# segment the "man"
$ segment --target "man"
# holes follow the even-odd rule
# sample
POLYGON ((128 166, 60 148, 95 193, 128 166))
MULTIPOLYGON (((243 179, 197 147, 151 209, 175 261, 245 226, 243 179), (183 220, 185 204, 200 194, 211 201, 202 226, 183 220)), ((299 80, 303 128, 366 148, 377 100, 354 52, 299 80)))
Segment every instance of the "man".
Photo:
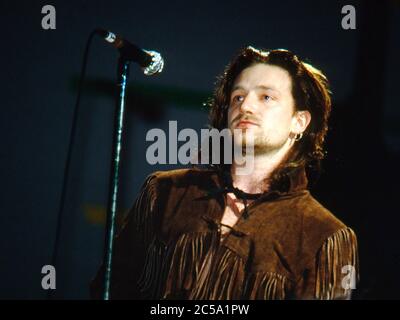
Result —
MULTIPOLYGON (((226 128, 232 129, 235 143, 252 146, 254 150, 253 169, 248 175, 237 174, 239 166, 236 162, 203 168, 193 168, 153 173, 147 178, 122 230, 116 239, 112 271, 111 298, 156 299, 348 299, 358 274, 357 241, 354 232, 314 199, 307 189, 307 172, 317 168, 324 155, 323 146, 331 104, 326 78, 319 70, 299 60, 297 56, 286 50, 263 51, 248 47, 241 51, 228 66, 218 83, 210 107, 210 126, 219 130, 226 128), (248 141, 249 133, 253 139, 248 141)), ((103 271, 102 267, 92 285, 92 297, 101 298, 103 271)))

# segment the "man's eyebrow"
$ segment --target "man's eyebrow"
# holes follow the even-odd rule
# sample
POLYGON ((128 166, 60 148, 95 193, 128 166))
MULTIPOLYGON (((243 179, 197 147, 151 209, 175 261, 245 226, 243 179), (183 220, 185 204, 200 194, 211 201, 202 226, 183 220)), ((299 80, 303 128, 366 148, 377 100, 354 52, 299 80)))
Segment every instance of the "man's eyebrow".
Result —
MULTIPOLYGON (((258 85, 257 87, 256 85, 256 89, 271 90, 275 91, 279 93, 279 90, 273 87, 269 86, 262 85, 258 85)), ((244 90, 245 88, 239 85, 237 85, 232 88, 232 92, 236 90, 244 90)))

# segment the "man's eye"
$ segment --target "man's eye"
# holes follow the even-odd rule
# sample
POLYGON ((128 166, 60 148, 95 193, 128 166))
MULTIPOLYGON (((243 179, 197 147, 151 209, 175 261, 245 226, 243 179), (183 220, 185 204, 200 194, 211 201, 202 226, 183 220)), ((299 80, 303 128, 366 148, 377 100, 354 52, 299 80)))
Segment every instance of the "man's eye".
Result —
POLYGON ((239 95, 235 96, 234 96, 232 100, 235 102, 242 102, 243 100, 243 96, 239 95))
POLYGON ((264 95, 264 100, 267 101, 271 100, 271 97, 267 95, 264 95))

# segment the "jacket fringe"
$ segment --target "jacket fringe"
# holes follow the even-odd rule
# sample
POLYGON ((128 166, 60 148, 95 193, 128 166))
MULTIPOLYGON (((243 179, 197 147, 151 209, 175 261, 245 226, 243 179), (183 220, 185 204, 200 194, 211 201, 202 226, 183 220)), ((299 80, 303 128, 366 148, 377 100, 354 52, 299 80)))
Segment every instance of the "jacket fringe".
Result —
POLYGON ((219 246, 219 233, 215 232, 208 232, 203 234, 199 233, 195 235, 185 234, 179 239, 174 249, 168 274, 163 298, 169 298, 179 292, 184 294, 180 296, 191 300, 222 300, 243 299, 245 297, 245 284, 251 284, 250 292, 247 299, 284 299, 285 295, 287 279, 283 276, 275 273, 265 273, 259 272, 252 275, 251 279, 246 279, 246 262, 235 253, 225 246, 219 246))
POLYGON ((147 252, 144 267, 137 283, 143 298, 148 299, 157 299, 160 295, 161 288, 161 284, 164 278, 163 266, 164 266, 166 254, 166 248, 165 244, 160 241, 155 237, 149 246, 147 252))
POLYGON ((193 300, 215 300, 238 299, 242 298, 242 290, 244 282, 245 262, 229 249, 224 247, 219 247, 219 237, 217 232, 203 232, 205 233, 183 234, 176 243, 167 247, 159 246, 160 242, 154 241, 148 251, 145 267, 139 283, 141 290, 148 293, 145 297, 157 297, 157 293, 164 292, 159 297, 163 299, 170 299, 181 298, 193 300), (161 288, 158 284, 165 281, 165 287, 161 288))
POLYGON ((241 299, 245 277, 245 263, 242 258, 228 248, 224 247, 220 247, 217 253, 213 249, 207 258, 202 269, 197 285, 191 293, 188 299, 204 300, 202 299, 213 300, 224 300, 241 299))
POLYGON ((288 282, 288 279, 284 276, 276 273, 268 272, 258 272, 251 275, 248 280, 247 289, 246 289, 249 300, 281 300, 285 299, 288 282))
POLYGON ((349 228, 343 228, 336 232, 326 240, 321 248, 317 261, 315 297, 318 299, 349 299, 351 294, 351 288, 342 287, 342 282, 349 270, 341 270, 345 266, 350 266, 352 273, 353 271, 357 274, 351 274, 355 281, 359 280, 357 241, 355 233, 349 228))
POLYGON ((134 205, 134 214, 133 216, 134 220, 134 224, 136 227, 136 232, 142 236, 142 240, 145 246, 146 247, 150 245, 154 235, 155 208, 155 204, 157 200, 156 183, 156 175, 149 175, 146 179, 143 185, 134 205))
POLYGON ((262 299, 285 299, 287 278, 279 274, 268 272, 251 273, 246 279, 246 262, 239 256, 228 248, 219 244, 219 232, 205 232, 204 233, 184 234, 175 243, 167 246, 155 237, 148 249, 144 268, 138 284, 144 299, 169 299, 210 300, 262 299), (160 286, 165 282, 165 287, 160 286))
POLYGON ((174 245, 167 277, 163 298, 167 298, 178 293, 185 294, 191 291, 193 286, 197 281, 201 268, 203 262, 209 261, 210 257, 215 246, 215 233, 211 232, 202 233, 189 234, 183 234, 174 245))
POLYGON ((155 216, 157 212, 155 206, 157 199, 157 191, 156 176, 153 174, 147 177, 136 200, 133 208, 134 212, 133 213, 134 224, 136 228, 136 232, 146 252, 144 266, 141 274, 138 279, 137 284, 143 298, 148 299, 154 299, 158 297, 160 293, 161 287, 160 287, 163 275, 162 270, 164 263, 167 246, 155 236, 155 216))

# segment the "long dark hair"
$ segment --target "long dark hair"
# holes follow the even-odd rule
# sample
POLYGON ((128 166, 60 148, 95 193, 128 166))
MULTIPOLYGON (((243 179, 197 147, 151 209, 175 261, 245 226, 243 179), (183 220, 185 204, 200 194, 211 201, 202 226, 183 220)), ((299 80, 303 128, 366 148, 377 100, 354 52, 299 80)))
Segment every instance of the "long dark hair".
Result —
MULTIPOLYGON (((322 72, 311 65, 302 61, 290 51, 281 49, 268 51, 256 49, 252 47, 246 47, 240 51, 228 65, 222 75, 218 78, 213 96, 208 103, 209 109, 209 119, 210 127, 221 130, 227 127, 227 114, 230 102, 230 96, 233 84, 238 75, 246 68, 258 63, 262 63, 281 67, 289 73, 292 81, 292 93, 295 103, 296 110, 308 110, 311 115, 311 121, 300 140, 295 142, 286 159, 272 174, 269 184, 272 189, 285 189, 287 185, 287 178, 290 173, 297 169, 304 167, 318 173, 320 169, 320 162, 325 157, 324 142, 328 127, 328 120, 331 109, 331 101, 327 78, 322 72)), ((230 165, 223 164, 215 166, 223 171, 229 170, 230 165)))

